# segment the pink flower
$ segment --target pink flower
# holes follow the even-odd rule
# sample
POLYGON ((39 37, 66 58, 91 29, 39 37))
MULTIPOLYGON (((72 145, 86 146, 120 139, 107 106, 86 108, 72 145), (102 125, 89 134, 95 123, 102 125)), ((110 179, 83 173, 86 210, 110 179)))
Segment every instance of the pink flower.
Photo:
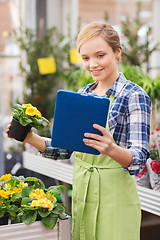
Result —
POLYGON ((140 178, 145 174, 143 173, 147 172, 147 170, 146 165, 143 170, 139 172, 136 176, 139 178, 140 178))
POLYGON ((157 146, 157 144, 156 144, 152 146, 152 148, 156 148, 157 146))
POLYGON ((150 165, 152 169, 156 174, 160 174, 160 161, 152 160, 150 164, 150 165))

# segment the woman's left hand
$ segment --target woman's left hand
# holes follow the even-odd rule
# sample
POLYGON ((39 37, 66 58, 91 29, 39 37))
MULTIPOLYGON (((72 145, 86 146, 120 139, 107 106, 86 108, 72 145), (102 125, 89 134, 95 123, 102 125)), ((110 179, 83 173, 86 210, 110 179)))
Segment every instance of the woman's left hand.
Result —
POLYGON ((87 137, 83 139, 83 141, 85 144, 86 145, 96 149, 102 154, 104 155, 104 154, 108 155, 108 153, 111 149, 113 145, 113 138, 111 134, 107 131, 107 129, 97 124, 93 124, 93 127, 98 130, 102 133, 102 136, 97 134, 87 133, 84 134, 85 137, 87 137))

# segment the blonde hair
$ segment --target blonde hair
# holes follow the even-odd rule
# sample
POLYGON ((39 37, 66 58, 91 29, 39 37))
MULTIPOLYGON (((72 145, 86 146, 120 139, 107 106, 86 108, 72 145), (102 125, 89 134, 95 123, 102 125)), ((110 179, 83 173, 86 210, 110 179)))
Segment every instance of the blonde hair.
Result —
POLYGON ((114 53, 118 49, 122 49, 120 42, 120 39, 118 34, 110 24, 103 23, 99 22, 92 22, 83 28, 78 35, 77 40, 77 49, 79 53, 80 51, 80 47, 90 39, 93 37, 97 36, 101 36, 108 44, 112 49, 114 53))

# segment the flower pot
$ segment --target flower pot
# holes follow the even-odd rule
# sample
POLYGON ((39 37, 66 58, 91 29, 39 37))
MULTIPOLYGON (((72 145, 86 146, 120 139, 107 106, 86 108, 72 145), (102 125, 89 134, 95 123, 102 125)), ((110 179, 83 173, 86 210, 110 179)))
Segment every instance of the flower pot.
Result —
POLYGON ((9 220, 8 215, 4 215, 1 219, 0 217, 0 225, 7 225, 8 223, 8 218, 9 220))
POLYGON ((143 170, 138 173, 134 178, 135 178, 135 181, 138 186, 142 186, 147 188, 151 188, 150 183, 149 175, 146 165, 143 170))
POLYGON ((150 159, 148 159, 148 163, 147 166, 149 173, 151 188, 156 191, 159 191, 160 193, 160 160, 158 161, 150 159))
POLYGON ((8 225, 4 226, 0 226, 0 239, 11 240, 23 240, 21 239, 29 240, 38 239, 57 240, 70 240, 71 238, 70 218, 69 216, 68 219, 62 220, 58 219, 58 220, 55 226, 52 230, 45 228, 41 221, 38 221, 30 225, 27 225, 23 223, 13 224, 8 225))
POLYGON ((8 136, 17 140, 23 142, 31 128, 31 126, 29 125, 25 126, 25 127, 21 125, 19 121, 14 118, 13 118, 8 134, 8 136))

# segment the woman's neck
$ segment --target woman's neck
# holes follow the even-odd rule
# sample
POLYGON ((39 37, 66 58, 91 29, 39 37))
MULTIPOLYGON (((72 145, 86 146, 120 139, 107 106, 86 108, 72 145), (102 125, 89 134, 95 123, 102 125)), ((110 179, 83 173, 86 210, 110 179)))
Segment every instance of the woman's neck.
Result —
POLYGON ((105 95, 105 94, 117 79, 119 76, 119 72, 117 76, 115 76, 115 78, 111 80, 106 82, 107 81, 103 82, 103 81, 98 82, 94 90, 95 92, 98 96, 102 96, 105 95))

